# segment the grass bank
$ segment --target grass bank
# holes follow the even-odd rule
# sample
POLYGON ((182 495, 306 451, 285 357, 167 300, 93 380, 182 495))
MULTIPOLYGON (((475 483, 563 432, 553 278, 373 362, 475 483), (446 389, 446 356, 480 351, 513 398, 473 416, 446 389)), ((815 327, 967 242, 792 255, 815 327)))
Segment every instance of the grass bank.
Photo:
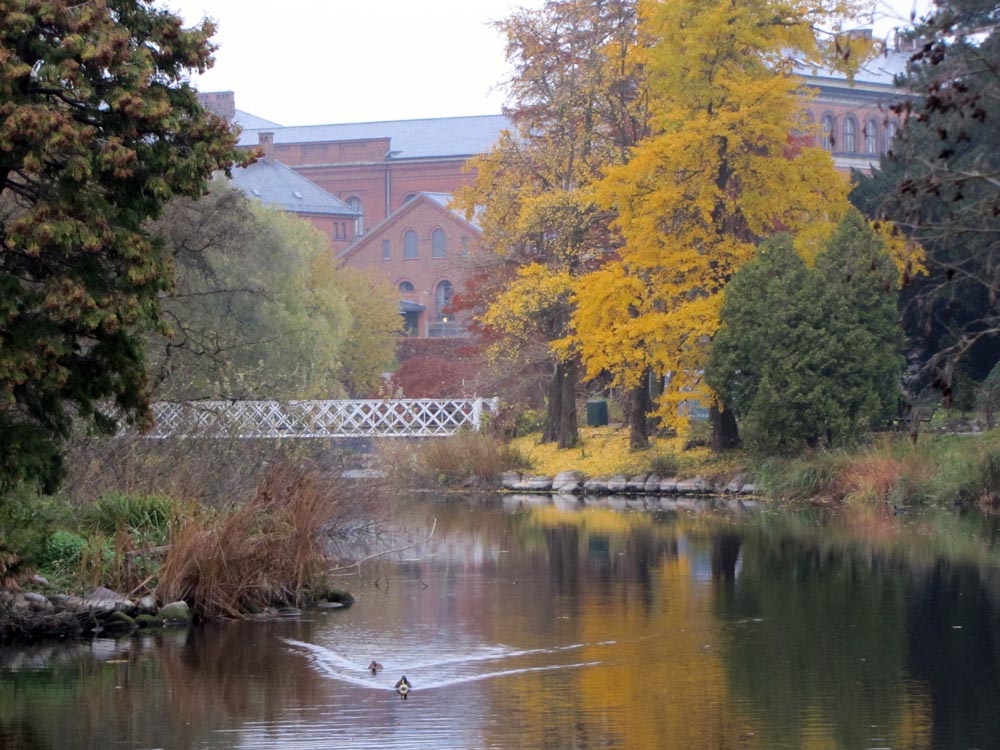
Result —
POLYGON ((987 511, 1000 510, 1000 430, 974 434, 921 434, 915 444, 908 435, 897 433, 876 434, 866 443, 850 449, 819 450, 791 458, 760 458, 738 451, 717 455, 706 447, 686 445, 677 438, 654 438, 646 451, 629 451, 627 430, 613 426, 581 428, 579 446, 561 451, 552 443, 539 443, 540 434, 531 434, 503 443, 487 436, 470 433, 452 438, 429 440, 417 448, 398 445, 391 454, 382 456, 382 463, 393 470, 398 483, 413 486, 496 486, 501 471, 515 470, 551 476, 563 471, 577 470, 589 477, 631 476, 653 472, 663 477, 698 478, 725 482, 737 477, 754 482, 765 496, 777 499, 896 506, 926 505, 976 507, 987 511))

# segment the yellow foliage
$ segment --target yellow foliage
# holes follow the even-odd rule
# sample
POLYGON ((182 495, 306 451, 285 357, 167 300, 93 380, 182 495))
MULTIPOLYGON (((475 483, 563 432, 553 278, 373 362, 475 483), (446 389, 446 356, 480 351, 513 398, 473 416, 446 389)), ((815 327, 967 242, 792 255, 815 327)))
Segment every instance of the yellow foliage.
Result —
POLYGON ((842 57, 847 45, 820 44, 816 27, 837 28, 836 19, 859 9, 856 2, 785 0, 749 0, 737 3, 714 0, 674 0, 644 5, 646 32, 658 41, 645 52, 655 132, 636 146, 628 164, 610 167, 596 189, 597 201, 618 215, 614 225, 624 240, 617 262, 581 279, 574 286, 573 332, 557 346, 579 353, 589 377, 608 371, 618 386, 635 385, 647 367, 672 376, 658 412, 667 424, 682 428, 684 420, 675 407, 688 398, 712 399, 699 376, 718 325, 723 288, 735 272, 753 257, 758 240, 778 231, 802 232, 802 247, 815 247, 847 209, 848 181, 835 171, 830 154, 817 148, 793 149, 789 137, 798 121, 803 93, 788 52, 841 67, 860 62, 863 42, 851 41, 851 61, 842 57))
POLYGON ((569 449, 559 449, 555 443, 538 443, 538 434, 519 437, 512 441, 511 446, 530 460, 534 473, 552 476, 562 471, 578 470, 590 477, 609 477, 616 474, 633 475, 648 471, 653 458, 659 454, 675 454, 680 462, 680 473, 685 476, 705 475, 712 458, 711 450, 704 448, 696 448, 684 451, 684 441, 679 438, 652 438, 650 449, 639 452, 630 451, 628 430, 607 426, 602 427, 580 427, 580 445, 569 449))

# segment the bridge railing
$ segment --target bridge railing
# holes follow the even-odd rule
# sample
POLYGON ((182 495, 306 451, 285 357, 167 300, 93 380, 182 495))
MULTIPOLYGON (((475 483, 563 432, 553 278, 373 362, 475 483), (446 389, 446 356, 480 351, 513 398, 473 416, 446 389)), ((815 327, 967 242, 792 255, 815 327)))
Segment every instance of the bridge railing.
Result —
POLYGON ((204 437, 271 438, 400 437, 447 436, 464 429, 480 430, 490 415, 497 415, 500 400, 494 398, 469 399, 413 399, 297 401, 217 401, 157 402, 153 404, 154 426, 145 436, 152 438, 204 437))

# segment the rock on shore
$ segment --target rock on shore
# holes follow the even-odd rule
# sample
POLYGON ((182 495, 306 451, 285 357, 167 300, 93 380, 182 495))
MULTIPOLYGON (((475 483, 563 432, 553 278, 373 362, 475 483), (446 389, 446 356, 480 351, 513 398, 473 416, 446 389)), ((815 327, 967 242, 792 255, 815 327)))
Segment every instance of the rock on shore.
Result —
POLYGON ((700 496, 725 494, 749 497, 757 495, 757 488, 754 484, 737 479, 716 483, 700 478, 679 479, 675 478, 662 478, 654 474, 641 474, 629 477, 622 475, 608 477, 588 478, 578 471, 559 472, 555 477, 540 475, 523 475, 517 472, 504 472, 500 478, 501 490, 522 493, 542 493, 586 495, 700 496))

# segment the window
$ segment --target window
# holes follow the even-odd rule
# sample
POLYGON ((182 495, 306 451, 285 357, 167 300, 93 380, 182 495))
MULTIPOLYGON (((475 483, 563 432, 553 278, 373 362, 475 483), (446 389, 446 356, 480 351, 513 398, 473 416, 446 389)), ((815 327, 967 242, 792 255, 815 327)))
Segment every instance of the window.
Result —
POLYGON ((404 259, 418 259, 418 240, 416 232, 412 230, 409 230, 404 233, 403 241, 404 247, 404 251, 403 255, 404 259))
POLYGON ((391 243, 389 239, 382 239, 382 260, 391 260, 391 243))
POLYGON ((832 115, 827 114, 822 118, 821 127, 821 145, 824 150, 832 151, 834 147, 834 132, 835 122, 832 115))
POLYGON ((878 130, 876 121, 872 119, 867 122, 865 133, 865 152, 868 154, 875 154, 877 151, 877 136, 878 130))
POLYGON ((438 321, 446 321, 448 316, 447 309, 451 306, 453 297, 453 286, 451 282, 447 280, 443 280, 436 286, 435 301, 435 312, 438 321))
POLYGON ((356 197, 350 197, 346 202, 348 206, 357 211, 359 215, 355 220, 355 236, 361 236, 364 232, 363 207, 360 198, 356 197))
POLYGON ((844 119, 843 128, 843 135, 844 137, 843 150, 850 153, 856 152, 857 142, 857 121, 852 117, 848 117, 844 119))
POLYGON ((403 280, 398 285, 398 290, 402 293, 411 293, 415 291, 413 283, 407 280, 403 280))
POLYGON ((432 257, 437 258, 442 258, 446 257, 446 235, 442 229, 435 229, 432 234, 432 257))
POLYGON ((893 121, 889 121, 886 126, 884 149, 887 152, 891 148, 892 142, 895 137, 897 130, 897 123, 893 121))

